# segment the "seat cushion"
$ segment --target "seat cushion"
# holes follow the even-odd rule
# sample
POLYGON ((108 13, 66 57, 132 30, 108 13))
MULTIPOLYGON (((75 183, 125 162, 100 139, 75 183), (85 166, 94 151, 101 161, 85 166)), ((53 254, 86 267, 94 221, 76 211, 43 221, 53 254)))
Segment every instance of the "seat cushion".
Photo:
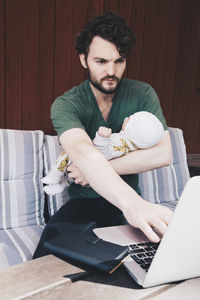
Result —
POLYGON ((0 270, 10 266, 22 263, 32 259, 32 257, 38 243, 44 228, 42 225, 35 225, 31 226, 27 226, 18 228, 0 230, 0 270))
POLYGON ((42 131, 28 131, 18 130, 0 129, 0 163, 1 167, 0 176, 0 229, 7 229, 24 226, 33 225, 44 225, 44 220, 43 216, 44 212, 44 194, 41 179, 43 175, 43 145, 44 135, 42 131))
POLYGON ((151 171, 145 172, 139 174, 139 185, 143 198, 153 203, 159 203, 174 209, 178 201, 183 190, 185 185, 189 178, 189 171, 187 163, 186 150, 182 130, 177 128, 169 128, 169 131, 171 139, 173 156, 172 164, 169 166, 156 169, 151 171))
MULTIPOLYGON (((46 176, 49 172, 56 161, 61 152, 63 151, 61 146, 59 143, 57 136, 55 136, 45 135, 44 152, 44 176, 46 176)), ((50 217, 53 216, 56 211, 69 200, 68 189, 66 188, 63 192, 52 196, 53 195, 46 195, 47 199, 48 206, 48 210, 50 217)))

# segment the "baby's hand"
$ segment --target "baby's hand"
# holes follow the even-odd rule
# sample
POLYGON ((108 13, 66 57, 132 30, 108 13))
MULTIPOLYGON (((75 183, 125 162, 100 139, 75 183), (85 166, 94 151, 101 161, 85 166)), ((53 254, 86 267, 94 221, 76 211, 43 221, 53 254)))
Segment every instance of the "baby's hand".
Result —
POLYGON ((108 138, 109 138, 112 132, 111 128, 107 128, 102 126, 100 128, 99 126, 98 133, 101 137, 108 138))

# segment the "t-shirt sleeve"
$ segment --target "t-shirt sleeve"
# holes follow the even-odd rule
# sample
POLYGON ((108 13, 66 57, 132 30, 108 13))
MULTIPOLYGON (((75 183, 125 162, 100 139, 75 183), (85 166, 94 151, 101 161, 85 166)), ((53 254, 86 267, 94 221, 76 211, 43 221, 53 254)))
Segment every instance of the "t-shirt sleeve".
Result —
POLYGON ((74 128, 80 128, 85 129, 80 119, 80 115, 76 104, 75 106, 74 99, 69 98, 71 97, 67 98, 64 95, 57 98, 52 105, 51 110, 51 117, 54 129, 56 130, 58 137, 67 130, 74 128))
POLYGON ((144 100, 140 102, 142 102, 144 106, 141 109, 149 112, 155 115, 161 122, 163 124, 164 130, 168 130, 168 127, 166 123, 166 120, 163 114, 159 99, 154 89, 149 85, 146 86, 146 87, 142 89, 142 91, 140 95, 140 98, 144 100))

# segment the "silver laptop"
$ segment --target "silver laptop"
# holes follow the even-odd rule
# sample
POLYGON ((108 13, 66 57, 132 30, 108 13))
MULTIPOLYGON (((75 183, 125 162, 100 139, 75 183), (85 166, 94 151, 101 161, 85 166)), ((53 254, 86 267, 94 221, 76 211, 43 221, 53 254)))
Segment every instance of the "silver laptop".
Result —
POLYGON ((104 240, 122 245, 128 245, 130 254, 129 258, 122 264, 128 272, 138 284, 144 287, 149 287, 162 284, 200 276, 200 176, 197 176, 190 178, 185 187, 166 232, 158 245, 150 242, 141 231, 129 225, 114 226, 94 229, 94 233, 100 238, 104 240))

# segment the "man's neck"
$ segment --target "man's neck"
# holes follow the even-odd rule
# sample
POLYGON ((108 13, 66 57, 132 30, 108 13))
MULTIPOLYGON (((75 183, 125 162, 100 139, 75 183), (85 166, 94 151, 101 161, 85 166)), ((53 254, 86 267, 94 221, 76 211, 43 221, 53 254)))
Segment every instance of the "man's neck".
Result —
POLYGON ((97 103, 101 103, 106 102, 108 103, 112 102, 113 98, 115 94, 116 93, 110 94, 106 94, 101 92, 95 88, 92 84, 91 82, 90 85, 90 86, 93 92, 96 99, 97 103))
POLYGON ((96 101, 98 105, 103 117, 105 120, 106 121, 108 120, 109 114, 112 104, 113 98, 115 94, 105 94, 99 91, 90 83, 90 85, 96 99, 96 101))

